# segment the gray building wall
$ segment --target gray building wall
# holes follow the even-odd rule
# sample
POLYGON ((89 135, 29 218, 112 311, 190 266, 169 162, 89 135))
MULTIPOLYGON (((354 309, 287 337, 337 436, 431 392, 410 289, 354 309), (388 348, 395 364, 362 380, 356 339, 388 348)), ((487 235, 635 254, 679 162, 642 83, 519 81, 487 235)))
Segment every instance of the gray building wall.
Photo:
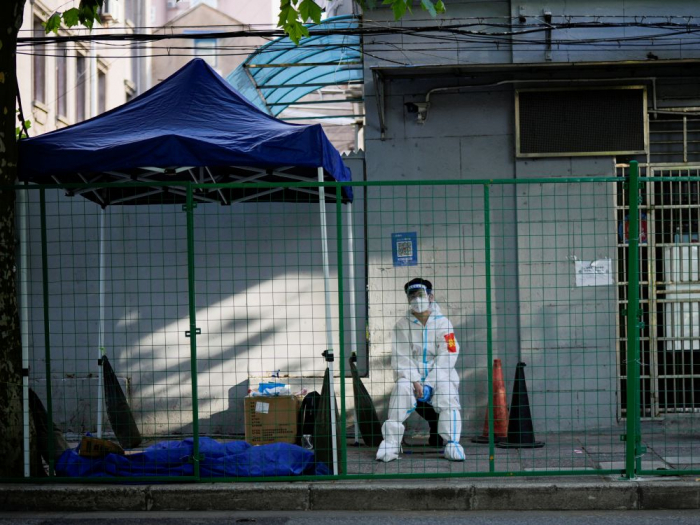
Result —
MULTIPOLYGON (((617 364, 616 346, 617 286, 577 288, 574 283, 574 260, 616 259, 617 228, 612 184, 569 185, 558 187, 555 198, 552 184, 493 186, 491 190, 491 279, 493 306, 493 356, 502 359, 509 396, 516 362, 524 360, 534 419, 539 432, 615 426, 617 419, 617 364)), ((526 158, 515 157, 515 116, 513 84, 431 94, 427 121, 420 126, 404 104, 423 101, 430 90, 469 83, 453 72, 423 77, 417 69, 412 77, 385 81, 384 104, 386 131, 382 137, 373 67, 433 65, 543 63, 548 56, 543 33, 523 34, 518 45, 455 37, 433 40, 406 33, 365 37, 365 92, 367 115, 365 142, 368 180, 412 181, 419 180, 521 180, 533 178, 615 176, 616 157, 526 158)), ((420 221, 412 221, 410 205, 395 204, 391 218, 382 223, 382 214, 388 213, 386 202, 368 196, 368 224, 382 224, 375 238, 368 238, 369 325, 371 374, 369 381, 381 409, 385 410, 394 377, 389 364, 391 329, 397 317, 405 312, 404 281, 421 274, 434 281, 437 300, 453 323, 463 351, 459 363, 465 434, 481 431, 487 399, 486 323, 483 189, 474 186, 449 189, 449 198, 426 186, 421 200, 415 187, 408 190, 425 209, 420 221), (392 267, 389 234, 400 231, 418 232, 419 267, 392 267), (437 207, 460 210, 451 220, 434 211, 437 207)), ((532 24, 538 24, 547 8, 557 21, 567 16, 592 15, 602 21, 635 22, 643 15, 700 14, 698 7, 685 1, 660 4, 639 1, 569 2, 449 1, 443 23, 453 23, 470 16, 474 25, 463 29, 496 33, 509 30, 486 25, 524 15, 532 24)), ((698 58, 698 48, 680 35, 673 46, 655 46, 651 39, 636 47, 599 46, 561 43, 551 48, 551 62, 645 60, 650 52, 661 59, 698 58)), ((659 81, 656 94, 659 104, 697 105, 697 90, 685 81, 680 69, 677 77, 659 81)), ((556 39, 629 37, 653 33, 646 28, 579 29, 556 32, 556 39)), ((424 15, 394 23, 390 10, 378 9, 366 14, 366 24, 409 28, 431 24, 424 15)), ((425 424, 411 417, 408 427, 416 429, 425 424)), ((635 75, 653 77, 653 72, 636 71, 635 75)))

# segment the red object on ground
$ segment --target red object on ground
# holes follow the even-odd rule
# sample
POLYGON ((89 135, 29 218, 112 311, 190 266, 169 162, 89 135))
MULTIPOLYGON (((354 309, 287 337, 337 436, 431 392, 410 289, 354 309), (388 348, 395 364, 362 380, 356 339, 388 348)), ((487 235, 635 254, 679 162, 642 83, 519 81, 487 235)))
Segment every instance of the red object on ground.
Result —
MULTIPOLYGON (((507 399, 506 390, 503 375, 502 365, 500 359, 494 359, 493 370, 493 405, 494 427, 494 443, 507 441, 508 435, 508 426, 509 422, 508 418, 507 399)), ((489 443, 489 416, 487 407, 482 435, 471 440, 476 443, 489 443)))

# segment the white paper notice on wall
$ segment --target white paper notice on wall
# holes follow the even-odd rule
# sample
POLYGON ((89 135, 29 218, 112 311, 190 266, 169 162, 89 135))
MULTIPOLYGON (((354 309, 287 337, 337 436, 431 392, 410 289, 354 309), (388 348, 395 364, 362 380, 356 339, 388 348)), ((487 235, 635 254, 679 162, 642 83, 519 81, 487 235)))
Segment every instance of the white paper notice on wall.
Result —
POLYGON ((609 286, 614 284, 613 280, 612 263, 611 259, 602 259, 593 261, 575 261, 576 283, 576 287, 597 286, 609 286))
POLYGON ((265 414, 269 413, 269 408, 270 404, 269 403, 261 402, 256 402, 255 411, 257 413, 261 413, 265 414))

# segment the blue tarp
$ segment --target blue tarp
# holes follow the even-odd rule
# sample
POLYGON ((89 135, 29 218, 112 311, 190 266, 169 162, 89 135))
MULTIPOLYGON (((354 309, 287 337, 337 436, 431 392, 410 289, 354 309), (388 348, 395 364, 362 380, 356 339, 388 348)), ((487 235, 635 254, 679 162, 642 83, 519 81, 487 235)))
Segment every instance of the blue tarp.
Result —
MULTIPOLYGON (((209 167, 214 171, 230 170, 232 166, 273 169, 292 166, 302 168, 301 175, 316 181, 316 168, 323 167, 327 177, 340 181, 351 181, 351 174, 319 125, 299 125, 284 122, 266 114, 248 101, 201 59, 194 59, 170 77, 135 99, 94 118, 60 130, 19 141, 19 178, 24 181, 52 183, 56 180, 63 182, 83 182, 81 175, 102 182, 120 181, 124 174, 136 176, 145 168, 209 167), (110 172, 117 172, 121 177, 110 178, 110 172)), ((179 177, 189 181, 191 175, 184 171, 179 177)), ((351 188, 346 187, 345 197, 351 199, 351 188)))
MULTIPOLYGON (((210 438, 201 437, 199 441, 200 465, 200 474, 201 478, 218 477, 253 477, 315 475, 329 475, 329 468, 324 464, 315 462, 314 453, 296 445, 281 443, 258 446, 253 446, 243 441, 220 443, 210 438)), ((193 454, 194 443, 192 437, 181 441, 164 441, 147 448, 140 453, 126 455, 110 454, 100 459, 81 457, 77 450, 69 449, 62 454, 55 465, 56 475, 67 477, 99 477, 190 476, 194 475, 193 454)))

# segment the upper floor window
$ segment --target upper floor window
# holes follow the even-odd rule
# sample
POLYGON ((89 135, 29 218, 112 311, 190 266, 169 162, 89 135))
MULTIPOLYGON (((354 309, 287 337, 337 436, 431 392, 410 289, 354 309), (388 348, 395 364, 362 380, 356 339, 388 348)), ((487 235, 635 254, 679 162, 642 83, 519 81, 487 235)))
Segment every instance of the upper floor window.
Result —
POLYGON ((98 114, 103 114, 106 110, 106 91, 107 89, 106 74, 103 70, 98 70, 98 77, 97 79, 98 83, 97 87, 98 91, 98 101, 97 108, 98 114))
MULTIPOLYGON (((46 95, 45 88, 46 84, 45 71, 46 66, 45 49, 45 45, 37 45, 33 47, 33 100, 42 103, 46 103, 46 95)), ((44 36, 45 32, 40 19, 34 18, 33 31, 35 37, 44 36)))
POLYGON ((58 43, 56 47, 56 89, 57 111, 58 116, 66 117, 68 113, 67 106, 67 51, 65 43, 58 43))
POLYGON ((217 66, 217 39, 196 39, 194 42, 194 55, 201 58, 207 62, 211 67, 216 68, 217 66))
POLYGON ((78 54, 76 60, 76 88, 75 92, 76 96, 76 123, 85 120, 86 114, 86 85, 87 81, 86 68, 86 60, 85 56, 78 54))
POLYGON ((206 4, 216 9, 218 8, 218 0, 191 0, 190 5, 192 7, 194 7, 199 4, 206 4))

